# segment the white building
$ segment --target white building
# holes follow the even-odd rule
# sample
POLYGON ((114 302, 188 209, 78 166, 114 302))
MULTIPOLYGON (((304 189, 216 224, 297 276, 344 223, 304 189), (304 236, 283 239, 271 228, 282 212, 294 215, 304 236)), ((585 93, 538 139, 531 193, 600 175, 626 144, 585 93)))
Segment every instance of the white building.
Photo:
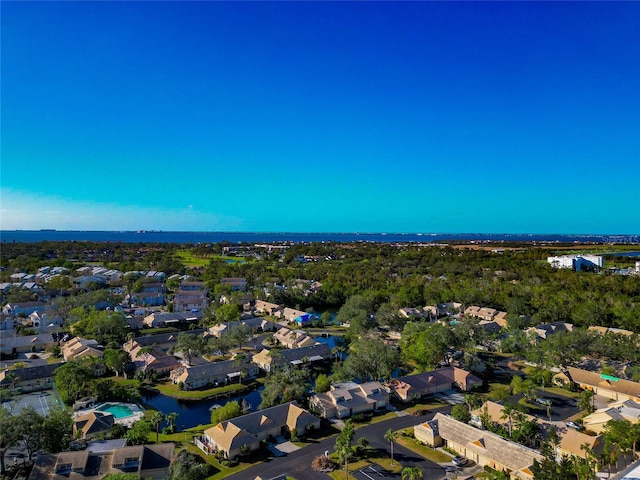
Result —
POLYGON ((594 255, 565 255, 561 256, 547 257, 547 261, 553 268, 570 268, 576 271, 580 271, 584 268, 603 268, 604 262, 602 256, 594 255))

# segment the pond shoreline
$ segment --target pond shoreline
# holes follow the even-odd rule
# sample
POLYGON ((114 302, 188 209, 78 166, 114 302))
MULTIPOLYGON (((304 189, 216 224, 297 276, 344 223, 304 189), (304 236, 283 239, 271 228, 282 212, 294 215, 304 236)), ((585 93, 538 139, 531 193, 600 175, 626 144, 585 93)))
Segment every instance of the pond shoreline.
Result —
POLYGON ((142 394, 159 394, 185 402, 198 402, 210 400, 227 399, 232 397, 244 395, 258 388, 257 382, 252 384, 242 386, 245 387, 222 392, 212 392, 209 394, 194 398, 188 394, 192 392, 198 392, 198 390, 188 391, 173 392, 160 389, 155 386, 143 385, 140 388, 142 394))

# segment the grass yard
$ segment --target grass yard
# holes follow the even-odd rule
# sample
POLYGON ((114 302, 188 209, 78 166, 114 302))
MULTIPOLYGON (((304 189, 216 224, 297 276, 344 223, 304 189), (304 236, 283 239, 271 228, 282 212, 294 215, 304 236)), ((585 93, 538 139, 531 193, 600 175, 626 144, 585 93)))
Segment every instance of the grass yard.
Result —
POLYGON ((183 249, 176 252, 177 259, 186 267, 203 267, 208 266, 211 260, 221 260, 230 263, 244 263, 248 260, 243 257, 216 255, 200 256, 196 255, 190 250, 183 249))
POLYGON ((188 400, 200 400, 212 398, 233 393, 238 393, 242 391, 251 389, 251 385, 241 384, 234 384, 202 390, 180 390, 178 385, 168 382, 164 382, 155 385, 154 388, 163 394, 174 398, 188 400))
POLYGON ((453 457, 423 444, 414 438, 402 435, 402 431, 412 434, 412 429, 406 429, 398 432, 401 434, 398 436, 397 443, 419 455, 427 459, 437 463, 443 463, 450 462, 453 457))

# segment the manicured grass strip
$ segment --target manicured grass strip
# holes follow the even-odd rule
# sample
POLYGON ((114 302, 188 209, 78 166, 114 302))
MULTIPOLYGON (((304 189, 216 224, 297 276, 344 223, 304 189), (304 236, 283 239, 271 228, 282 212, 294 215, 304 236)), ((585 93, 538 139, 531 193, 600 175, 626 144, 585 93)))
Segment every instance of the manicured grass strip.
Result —
MULTIPOLYGON (((451 456, 420 443, 414 438, 401 435, 398 436, 397 443, 431 461, 438 463, 443 463, 450 462, 453 456, 451 456)), ((412 431, 409 429, 404 431, 408 433, 412 431)))
POLYGON ((160 393, 174 398, 186 400, 199 400, 217 397, 233 393, 237 393, 252 388, 248 385, 242 384, 235 384, 203 390, 198 390, 188 391, 179 389, 178 385, 171 383, 162 383, 154 386, 160 393))

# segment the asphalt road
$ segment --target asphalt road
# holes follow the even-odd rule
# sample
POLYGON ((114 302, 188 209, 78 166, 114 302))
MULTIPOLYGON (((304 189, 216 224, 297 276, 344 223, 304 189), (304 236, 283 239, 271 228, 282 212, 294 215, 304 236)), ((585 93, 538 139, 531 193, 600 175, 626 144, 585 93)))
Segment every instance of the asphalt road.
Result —
MULTIPOLYGON (((264 463, 229 477, 228 480, 253 480, 257 476, 267 479, 283 474, 302 480, 327 480, 328 476, 324 473, 316 472, 311 469, 311 462, 316 457, 322 455, 327 451, 332 454, 335 444, 335 435, 320 442, 305 447, 284 457, 276 457, 264 463)), ((354 446, 360 437, 365 437, 369 442, 370 447, 377 449, 382 455, 390 455, 390 445, 384 438, 385 432, 389 429, 397 430, 413 426, 430 419, 434 416, 435 412, 422 416, 404 416, 356 429, 354 446)), ((420 467, 423 471, 424 479, 437 480, 446 478, 444 469, 437 464, 425 459, 396 443, 394 447, 394 459, 400 462, 403 466, 420 467)), ((450 412, 451 407, 447 406, 437 410, 446 413, 450 412)))
MULTIPOLYGON (((536 398, 546 398, 552 401, 551 410, 551 421, 563 421, 579 412, 577 405, 577 399, 570 398, 555 394, 551 392, 538 389, 536 392, 536 398)), ((549 420, 546 407, 542 405, 540 410, 535 410, 531 409, 528 413, 543 420, 549 420)), ((523 395, 519 394, 508 399, 508 402, 516 404, 523 395)))

